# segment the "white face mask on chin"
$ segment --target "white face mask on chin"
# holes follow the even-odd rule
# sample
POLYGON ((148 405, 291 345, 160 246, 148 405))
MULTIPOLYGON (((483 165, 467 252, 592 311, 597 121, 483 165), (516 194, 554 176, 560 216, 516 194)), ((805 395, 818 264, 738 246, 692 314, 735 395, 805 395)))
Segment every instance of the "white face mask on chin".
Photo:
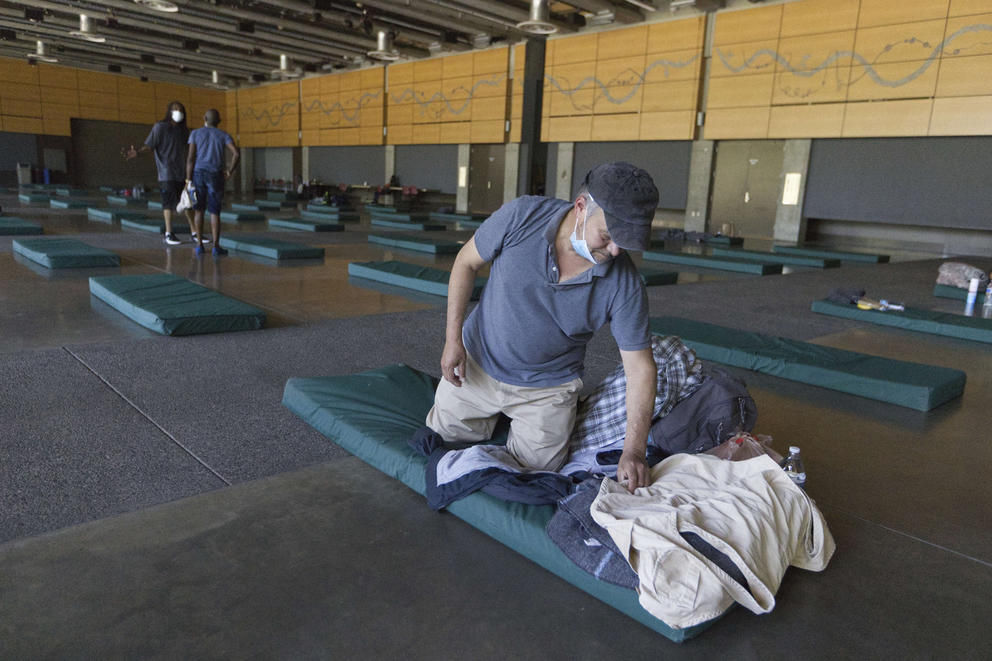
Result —
POLYGON ((570 237, 570 242, 574 251, 581 256, 594 264, 598 263, 592 254, 588 246, 585 236, 588 217, 588 205, 585 210, 585 217, 583 223, 583 235, 581 239, 578 238, 577 231, 578 219, 576 214, 576 222, 570 237))
POLYGON ((172 110, 171 113, 171 117, 174 122, 179 123, 183 121, 184 115, 181 110, 172 110))

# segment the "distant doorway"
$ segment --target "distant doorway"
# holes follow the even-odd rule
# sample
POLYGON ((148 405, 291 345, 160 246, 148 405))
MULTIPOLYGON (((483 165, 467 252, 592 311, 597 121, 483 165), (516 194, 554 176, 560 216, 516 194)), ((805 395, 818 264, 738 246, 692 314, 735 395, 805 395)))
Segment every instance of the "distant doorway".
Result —
POLYGON ((716 233, 726 224, 732 224, 736 235, 771 239, 773 235, 784 155, 785 140, 738 141, 717 142, 713 177, 711 211, 706 231, 716 233))
POLYGON ((477 213, 491 213, 503 204, 505 148, 504 144, 477 144, 471 145, 469 163, 469 175, 468 204, 470 212, 477 213))

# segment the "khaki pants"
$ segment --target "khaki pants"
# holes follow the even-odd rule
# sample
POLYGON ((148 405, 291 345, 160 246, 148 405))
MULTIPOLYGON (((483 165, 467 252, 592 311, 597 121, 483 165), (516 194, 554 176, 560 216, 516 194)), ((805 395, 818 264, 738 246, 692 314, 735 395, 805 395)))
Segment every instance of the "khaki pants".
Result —
POLYGON ((468 355, 466 361, 466 377, 461 387, 456 387, 443 378, 437 388, 434 405, 427 415, 426 425, 442 436, 445 441, 480 442, 491 438, 500 412, 512 419, 506 448, 524 466, 538 470, 556 470, 562 466, 567 458, 568 442, 575 420, 577 399, 582 386, 582 380, 577 378, 562 385, 550 387, 522 387, 503 383, 491 377, 468 355))

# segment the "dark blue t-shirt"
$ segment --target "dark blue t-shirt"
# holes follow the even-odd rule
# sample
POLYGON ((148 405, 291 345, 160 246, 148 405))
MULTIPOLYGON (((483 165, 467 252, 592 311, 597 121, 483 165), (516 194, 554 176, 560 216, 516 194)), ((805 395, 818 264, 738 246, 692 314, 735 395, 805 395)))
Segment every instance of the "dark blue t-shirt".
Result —
POLYGON ((234 142, 231 136, 224 131, 215 127, 204 127, 193 130, 190 134, 188 143, 196 145, 196 159, 193 171, 202 171, 212 173, 223 171, 225 164, 225 157, 224 153, 226 144, 234 142))
POLYGON ((159 181, 185 181, 188 132, 185 127, 164 119, 154 124, 145 142, 153 151, 157 169, 159 181))
POLYGON ((632 261, 626 253, 591 268, 574 278, 559 284, 557 259, 554 244, 559 224, 572 206, 568 201, 527 195, 504 205, 485 221, 473 236, 481 258, 492 263, 489 279, 480 301, 464 323, 463 341, 467 350, 490 376, 502 382, 525 387, 545 387, 563 384, 583 374, 586 345, 596 330, 608 323, 620 349, 632 351, 650 347, 646 290, 632 261))

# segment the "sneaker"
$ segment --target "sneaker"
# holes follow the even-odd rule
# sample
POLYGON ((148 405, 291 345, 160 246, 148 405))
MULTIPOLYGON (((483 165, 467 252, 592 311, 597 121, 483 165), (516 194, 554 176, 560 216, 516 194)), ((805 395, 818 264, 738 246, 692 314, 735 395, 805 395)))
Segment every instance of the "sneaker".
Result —
POLYGON ((165 236, 165 242, 169 245, 179 245, 181 242, 174 233, 166 233, 165 236))
POLYGON ((220 256, 227 255, 229 251, 227 249, 223 248, 218 245, 215 245, 212 250, 213 256, 220 256))
POLYGON ((204 253, 204 249, 202 245, 198 244, 197 243, 194 250, 194 254, 197 256, 202 256, 204 253))
MULTIPOLYGON (((210 243, 211 239, 207 237, 202 238, 202 243, 210 243)), ((198 236, 197 234, 192 234, 192 239, 194 243, 197 242, 198 236)))

